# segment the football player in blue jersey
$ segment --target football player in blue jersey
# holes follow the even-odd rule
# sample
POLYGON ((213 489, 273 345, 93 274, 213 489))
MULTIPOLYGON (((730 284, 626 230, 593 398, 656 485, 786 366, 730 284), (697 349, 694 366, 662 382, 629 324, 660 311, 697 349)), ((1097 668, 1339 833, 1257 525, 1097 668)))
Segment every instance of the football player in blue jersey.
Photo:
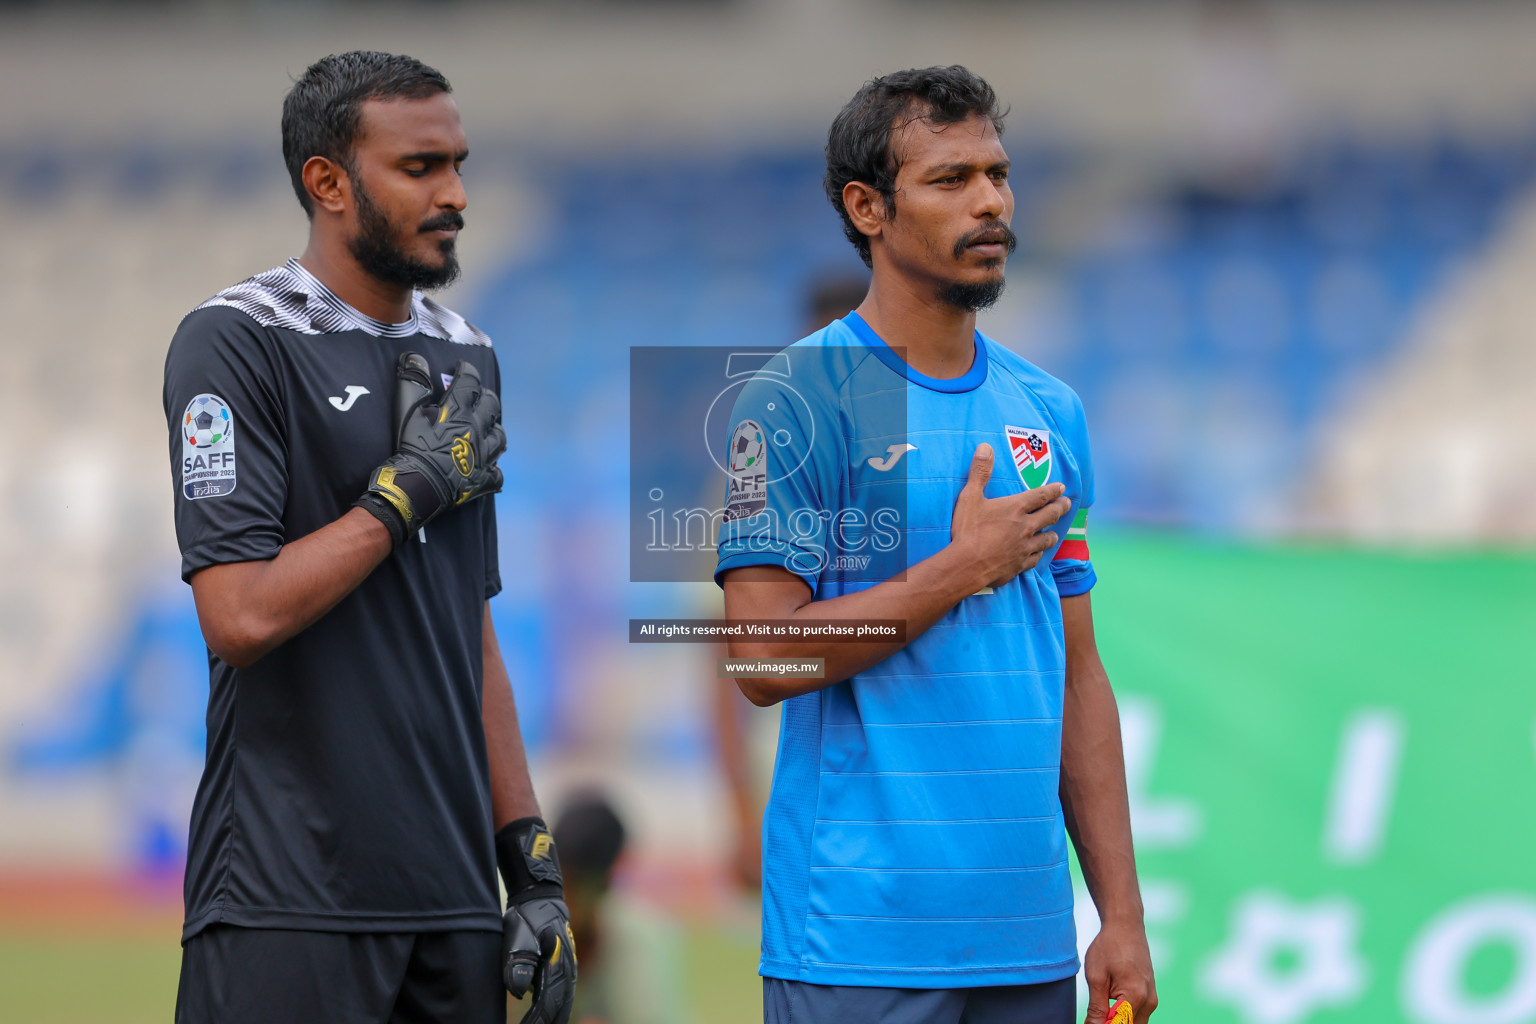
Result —
POLYGON ((729 485, 717 570, 729 620, 901 620, 906 632, 896 639, 857 643, 753 637, 731 642, 733 658, 824 658, 823 678, 741 677, 739 687, 757 705, 784 704, 780 744, 764 826, 762 964, 767 1022, 1069 1023, 1075 1015, 1075 977, 1081 965, 1089 988, 1088 1024, 1103 1022, 1112 999, 1127 999, 1143 1022, 1157 1006, 1132 847, 1117 705, 1095 644, 1089 591, 1096 581, 1085 530, 1095 485, 1082 405, 1069 387, 975 330, 976 314, 1002 293, 1014 205, 997 98, 984 80, 960 66, 896 72, 865 84, 833 122, 827 144, 826 192, 873 277, 858 309, 796 344, 738 395, 729 438, 729 485), (1078 964, 1066 847, 1070 835, 1103 926, 1078 964))

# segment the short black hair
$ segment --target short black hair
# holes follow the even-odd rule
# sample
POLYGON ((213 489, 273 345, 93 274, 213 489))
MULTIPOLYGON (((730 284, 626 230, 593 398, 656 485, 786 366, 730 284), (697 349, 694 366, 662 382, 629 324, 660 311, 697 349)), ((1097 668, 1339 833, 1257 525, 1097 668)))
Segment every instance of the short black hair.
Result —
POLYGON ((960 65, 898 71, 866 82, 833 121, 827 140, 824 186, 828 198, 841 217, 845 234, 857 249, 866 266, 872 266, 869 238, 856 229, 842 201, 844 187, 854 180, 868 185, 879 191, 889 210, 893 209, 895 183, 899 167, 891 142, 898 129, 917 119, 940 125, 954 124, 974 115, 989 119, 1000 136, 1006 112, 999 108, 995 90, 982 78, 960 65))
POLYGON ((294 84, 284 100, 281 121, 283 155, 295 193, 306 214, 313 217, 313 204, 302 179, 302 167, 311 157, 322 156, 352 169, 351 156, 360 131, 362 104, 369 99, 392 98, 418 99, 453 90, 442 73, 412 57, 373 51, 352 51, 327 56, 310 65, 294 84))

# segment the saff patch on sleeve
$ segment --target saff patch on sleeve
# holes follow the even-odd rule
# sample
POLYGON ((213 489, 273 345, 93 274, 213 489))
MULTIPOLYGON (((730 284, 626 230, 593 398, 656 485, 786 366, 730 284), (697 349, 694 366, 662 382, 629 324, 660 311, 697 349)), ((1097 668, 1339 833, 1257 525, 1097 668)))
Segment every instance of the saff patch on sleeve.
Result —
POLYGON ((767 507, 767 448, 761 426, 752 419, 744 419, 733 430, 728 456, 728 468, 729 490, 723 516, 727 522, 755 516, 767 507))
POLYGON ((183 452, 181 487, 183 496, 190 500, 226 495, 234 491, 237 481, 233 414, 228 403, 218 396, 204 393, 193 398, 186 408, 182 422, 183 452))

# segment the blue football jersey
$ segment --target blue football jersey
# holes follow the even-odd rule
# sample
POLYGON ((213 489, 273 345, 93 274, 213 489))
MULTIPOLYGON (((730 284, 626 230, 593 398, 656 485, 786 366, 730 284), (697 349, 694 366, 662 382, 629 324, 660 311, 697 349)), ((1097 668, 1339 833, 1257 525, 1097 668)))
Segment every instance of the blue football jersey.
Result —
POLYGON ((978 443, 990 443, 996 455, 987 497, 1017 493, 1048 481, 1063 482, 1074 510, 1054 528, 1061 540, 1034 568, 996 589, 968 597, 902 650, 853 678, 785 702, 772 790, 764 821, 762 975, 815 983, 926 988, 1039 983, 1071 976, 1078 971, 1065 833, 1058 795, 1065 655, 1060 598, 1087 592, 1096 581, 1086 542, 1086 516, 1095 492, 1082 404, 1067 386, 978 332, 973 367, 961 378, 938 381, 915 372, 855 313, 786 349, 740 390, 726 453, 730 481, 716 571, 773 563, 797 572, 822 600, 874 586, 948 545, 952 513, 978 443))

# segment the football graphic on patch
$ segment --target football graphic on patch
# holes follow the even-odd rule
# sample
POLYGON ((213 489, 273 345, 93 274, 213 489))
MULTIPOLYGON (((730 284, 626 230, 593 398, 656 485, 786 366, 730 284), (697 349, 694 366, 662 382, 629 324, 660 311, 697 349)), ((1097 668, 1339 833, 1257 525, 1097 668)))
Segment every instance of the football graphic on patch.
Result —
POLYGON ((209 395, 200 395, 189 404, 184 415, 184 434, 188 444, 197 448, 209 448, 225 442, 232 434, 232 419, 229 409, 219 398, 209 395))
POLYGON ((754 470, 761 471, 765 453, 765 445, 761 428, 755 421, 748 419, 739 423, 733 433, 729 453, 731 471, 738 473, 754 470))

